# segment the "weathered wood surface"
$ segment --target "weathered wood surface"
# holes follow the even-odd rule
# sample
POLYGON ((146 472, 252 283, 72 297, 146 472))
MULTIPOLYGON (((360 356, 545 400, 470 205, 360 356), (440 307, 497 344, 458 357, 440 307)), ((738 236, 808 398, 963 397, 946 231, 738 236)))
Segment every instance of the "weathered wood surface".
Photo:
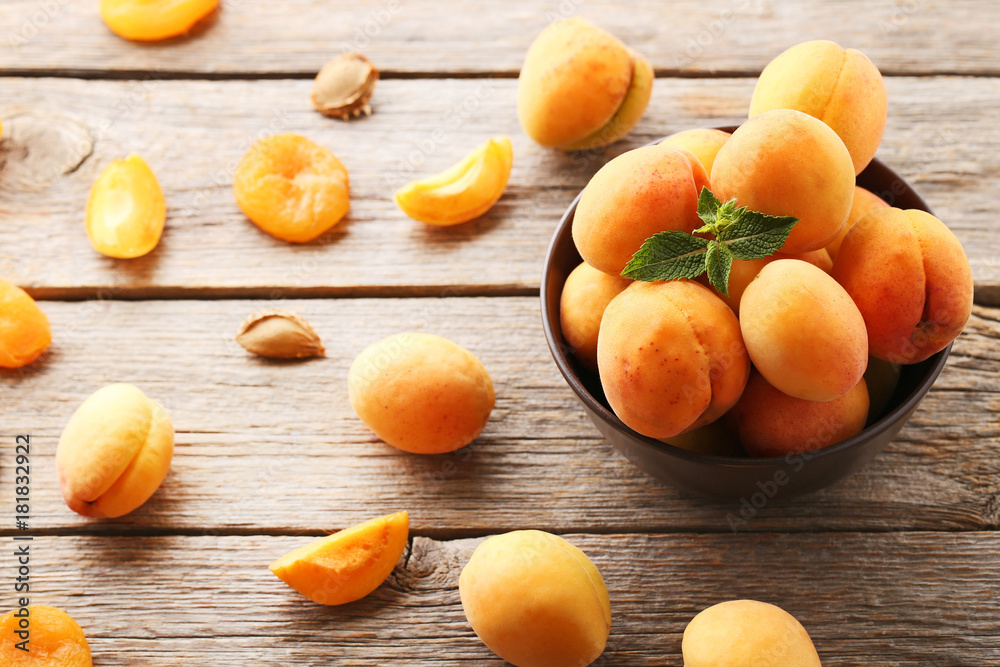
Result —
MULTIPOLYGON (((895 442, 865 469, 836 486, 784 505, 769 506, 760 511, 688 497, 653 480, 624 460, 598 435, 553 364, 541 330, 537 297, 305 300, 278 302, 308 318, 323 339, 330 357, 295 363, 266 361, 250 356, 232 340, 241 321, 254 310, 271 304, 259 301, 43 302, 56 334, 52 350, 24 373, 0 373, 0 436, 5 451, 20 432, 32 435, 32 526, 54 533, 318 533, 352 524, 357 518, 408 509, 417 533, 450 539, 528 526, 564 532, 612 532, 729 531, 742 508, 748 521, 737 528, 743 531, 871 530, 980 530, 1000 527, 1000 435, 996 376, 1000 363, 1000 311, 978 307, 940 379, 895 442), (394 332, 418 330, 444 335, 476 353, 493 376, 498 400, 490 422, 478 442, 453 454, 430 457, 405 454, 375 439, 349 407, 346 377, 351 362, 365 346, 394 332), (59 434, 75 408, 97 388, 117 380, 135 383, 167 408, 178 432, 175 459, 165 484, 145 506, 120 520, 101 522, 79 517, 63 505, 53 458, 59 434)), ((13 487, 0 484, 0 505, 13 505, 13 487)))
POLYGON ((161 44, 132 44, 113 35, 100 20, 97 3, 66 0, 6 0, 0 44, 0 72, 46 72, 144 75, 147 71, 225 76, 281 73, 312 76, 331 56, 346 51, 363 51, 384 71, 396 73, 470 73, 493 72, 515 75, 534 36, 549 22, 575 14, 590 19, 645 55, 661 73, 709 74, 721 72, 757 73, 782 49, 808 39, 832 39, 865 52, 886 73, 998 73, 1000 57, 994 26, 1000 23, 1000 6, 984 0, 951 0, 947 2, 839 0, 819 3, 808 0, 642 0, 625 5, 607 0, 533 0, 440 2, 429 0, 359 0, 348 3, 302 0, 276 3, 257 0, 224 0, 222 9, 188 37, 161 44))
MULTIPOLYGON (((64 607, 85 629, 98 665, 252 665, 327 664, 370 666, 391 664, 464 665, 502 665, 473 634, 462 609, 457 588, 458 576, 480 539, 441 542, 417 536, 386 583, 365 600, 341 607, 320 607, 288 588, 267 570, 268 563, 306 540, 292 536, 165 536, 140 538, 38 537, 32 543, 32 601, 64 607)), ((701 609, 728 599, 749 598, 776 602, 796 616, 810 633, 826 667, 854 665, 942 665, 967 667, 994 665, 1000 652, 1000 598, 995 584, 1000 577, 1000 536, 995 533, 941 533, 758 535, 566 535, 596 562, 612 599, 612 630, 605 654, 594 664, 600 667, 681 666, 680 641, 685 624, 701 609)))
MULTIPOLYGON (((38 297, 170 297, 186 292, 228 296, 441 294, 450 286, 471 293, 531 293, 538 288, 545 249, 562 212, 595 171, 615 154, 687 127, 738 123, 745 115, 753 83, 751 79, 658 79, 649 111, 629 138, 602 153, 568 155, 534 146, 520 131, 514 110, 515 81, 494 79, 382 81, 374 98, 375 115, 349 124, 324 118, 310 109, 308 81, 156 81, 118 82, 47 79, 6 79, 0 109, 6 137, 0 145, 0 277, 30 287, 38 297), (351 173, 352 209, 347 218, 317 242, 304 245, 287 244, 262 233, 241 214, 230 191, 233 166, 255 138, 274 132, 300 132, 333 149, 351 173), (169 206, 168 228, 159 247, 146 258, 124 262, 103 257, 90 248, 82 223, 89 187, 111 159, 131 152, 143 154, 161 179, 169 206), (516 160, 507 193, 490 213, 475 222, 451 228, 430 228, 401 214, 390 197, 401 184, 447 167, 488 136, 502 133, 514 138, 516 160), (28 150, 19 143, 19 131, 41 123, 22 114, 57 113, 64 116, 59 155, 28 150), (90 151, 85 135, 94 139, 92 154, 71 172, 73 150, 90 151)), ((971 259, 980 303, 1000 305, 1000 232, 996 224, 995 192, 1000 191, 1000 138, 992 121, 1000 110, 1000 79, 959 77, 889 78, 890 115, 879 157, 909 181, 959 236, 971 259)))

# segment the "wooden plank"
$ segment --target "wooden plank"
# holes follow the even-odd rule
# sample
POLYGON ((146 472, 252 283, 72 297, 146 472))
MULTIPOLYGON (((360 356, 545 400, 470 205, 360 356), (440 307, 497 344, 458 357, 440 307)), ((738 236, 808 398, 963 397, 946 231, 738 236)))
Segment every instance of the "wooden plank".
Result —
MULTIPOLYGON (((599 167, 620 152, 687 127, 737 123, 745 115, 753 82, 747 79, 658 79, 650 110, 631 137, 605 152, 568 155, 534 146, 520 131, 513 111, 515 82, 504 80, 383 81, 374 100, 375 116, 348 124, 324 118, 308 107, 308 81, 203 82, 181 81, 114 82, 4 79, 9 102, 0 107, 8 138, 0 145, 0 248, 0 277, 30 287, 36 295, 53 298, 174 296, 191 291, 219 296, 424 294, 439 295, 450 286, 477 293, 528 293, 537 289, 547 244, 563 210, 599 167), (275 131, 303 133, 334 150, 350 169, 353 201, 350 216, 316 243, 295 246, 271 238, 249 223, 236 206, 230 187, 232 168, 255 138, 275 131), (86 240, 82 220, 90 185, 111 159, 134 151, 143 155, 158 174, 169 200, 168 228, 159 248, 146 258, 124 262, 97 255, 86 240), (516 159, 508 191, 493 211, 477 221, 452 228, 430 228, 406 218, 392 202, 391 193, 406 181, 444 168, 487 137, 502 132, 514 138, 516 159), (93 153, 68 175, 64 163, 17 144, 19 124, 33 124, 18 112, 62 114, 62 153, 73 155, 82 126, 94 138, 93 153)), ((981 303, 1000 304, 1000 268, 995 249, 1000 244, 994 211, 1000 184, 1000 134, 994 131, 989 110, 1000 110, 1000 78, 889 79, 890 120, 879 156, 914 185, 943 220, 955 230, 969 252, 981 303)))
MULTIPOLYGON (((477 638, 466 621, 457 590, 457 578, 479 540, 436 541, 418 536, 385 585, 361 601, 340 607, 320 607, 288 588, 267 570, 267 563, 304 542, 303 537, 275 536, 206 537, 165 536, 144 538, 41 537, 31 543, 32 602, 62 606, 82 624, 99 665, 144 665, 209 664, 250 665, 326 664, 331 659, 339 665, 502 665, 477 638)), ((797 617, 808 630, 825 666, 931 664, 969 667, 995 665, 1000 649, 1000 606, 995 583, 1000 575, 1000 537, 995 533, 942 533, 759 535, 567 535, 597 564, 608 587, 612 606, 612 631, 605 653, 595 665, 636 666, 681 665, 680 640, 685 626, 700 609, 728 599, 754 598, 778 604, 797 617)))
POLYGON ((531 40, 548 22, 578 14, 604 27, 646 56, 661 73, 711 74, 722 72, 756 73, 785 47, 809 39, 831 39, 865 51, 884 71, 895 73, 996 73, 999 51, 990 27, 1000 22, 1000 9, 993 3, 969 0, 932 3, 919 0, 874 3, 855 0, 825 2, 754 0, 643 0, 629 4, 627 11, 611 0, 552 0, 542 3, 520 0, 498 3, 487 0, 445 3, 422 0, 365 0, 333 6, 322 0, 297 0, 281 3, 241 0, 224 1, 222 10, 188 38, 162 44, 133 44, 116 37, 101 23, 96 4, 57 0, 7 0, 0 72, 84 72, 96 74, 197 73, 212 76, 283 73, 312 76, 332 55, 348 50, 366 52, 381 69, 395 73, 451 72, 516 74, 531 40))
MULTIPOLYGON (((683 496, 634 468, 601 439, 552 363, 541 329, 537 298, 482 298, 305 300, 271 303, 247 301, 43 302, 54 326, 55 342, 48 355, 22 373, 0 373, 0 442, 6 449, 20 433, 32 435, 32 527, 56 533, 318 533, 353 523, 355 517, 408 509, 417 532, 437 537, 461 537, 531 525, 561 532, 684 531, 935 530, 980 530, 1000 527, 1000 425, 988 416, 1000 410, 996 389, 1000 311, 979 308, 940 379, 896 441, 864 470, 836 486, 783 505, 772 504, 760 510, 683 496), (387 335, 411 329, 444 335, 476 353, 494 378, 498 400, 490 422, 477 443, 456 453, 431 457, 406 454, 374 439, 349 407, 346 378, 350 363, 365 346, 387 335), (62 504, 53 457, 60 432, 76 407, 97 388, 115 381, 134 382, 168 409, 178 432, 176 454, 165 484, 143 508, 116 521, 96 521, 77 516, 62 504), (297 363, 268 362, 250 356, 232 340, 241 321, 253 310, 272 305, 290 307, 311 321, 323 339, 330 357, 297 363)), ((0 483, 0 505, 13 506, 14 488, 0 483)))

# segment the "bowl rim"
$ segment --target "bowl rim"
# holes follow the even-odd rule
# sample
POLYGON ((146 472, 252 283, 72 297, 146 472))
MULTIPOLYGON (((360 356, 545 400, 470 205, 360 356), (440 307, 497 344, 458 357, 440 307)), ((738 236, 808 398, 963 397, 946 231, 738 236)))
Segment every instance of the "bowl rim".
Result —
MULTIPOLYGON (((581 402, 608 425, 638 441, 670 455, 698 463, 747 468, 769 468, 782 461, 788 462, 797 457, 811 460, 833 456, 861 445, 889 430, 901 415, 913 410, 934 383, 944 366, 952 348, 953 342, 921 363, 930 363, 924 376, 900 402, 876 421, 852 437, 819 449, 768 457, 743 457, 701 453, 681 448, 641 434, 629 427, 590 393, 571 365, 565 345, 557 340, 556 329, 561 339, 561 324, 550 322, 549 312, 559 313, 559 304, 550 302, 548 287, 552 279, 554 256, 557 247, 566 241, 565 237, 571 233, 571 227, 577 206, 583 194, 582 189, 564 212, 547 248, 543 268, 540 293, 542 323, 548 346, 558 369, 581 402)), ((905 180, 875 157, 866 169, 873 167, 904 184, 912 192, 915 202, 925 211, 932 213, 929 207, 905 180)), ((739 126, 720 126, 712 128, 732 132, 739 126)), ((656 145, 668 137, 663 137, 636 148, 656 145)))

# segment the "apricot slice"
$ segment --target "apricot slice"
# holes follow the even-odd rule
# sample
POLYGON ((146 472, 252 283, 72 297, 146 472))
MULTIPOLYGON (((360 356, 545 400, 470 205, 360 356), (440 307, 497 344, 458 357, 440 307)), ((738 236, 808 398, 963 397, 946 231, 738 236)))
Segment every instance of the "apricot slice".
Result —
POLYGON ((82 629, 74 619, 61 609, 44 605, 33 605, 11 611, 0 617, 0 665, 7 667, 93 667, 91 652, 82 629), (16 645, 26 640, 27 652, 16 645))
POLYGON ((349 179, 347 169, 332 152, 305 137, 294 134, 280 134, 259 139, 246 153, 237 166, 233 187, 236 200, 243 213, 262 230, 281 240, 302 243, 314 240, 338 223, 349 210, 349 179))
POLYGON ((86 226, 89 239, 95 250, 109 257, 126 259, 140 257, 152 251, 159 242, 165 225, 166 210, 163 192, 154 174, 146 162, 137 155, 133 154, 124 159, 116 159, 106 168, 92 186, 86 212, 86 226))
POLYGON ((574 17, 551 24, 538 35, 527 52, 519 78, 517 98, 518 116, 526 133, 539 144, 569 150, 593 149, 610 144, 627 134, 640 118, 649 102, 654 78, 651 66, 640 56, 627 48, 618 39, 582 18, 574 17))
POLYGON ((62 495, 69 508, 82 515, 94 517, 118 517, 133 511, 148 500, 167 476, 174 449, 174 429, 169 416, 160 404, 146 397, 141 390, 130 384, 119 383, 104 387, 87 398, 73 414, 63 431, 56 451, 56 461, 62 495))
POLYGON ((413 219, 436 226, 448 226, 467 222, 484 214, 497 202, 505 190, 512 169, 513 151, 509 137, 499 136, 490 139, 478 147, 457 164, 435 176, 407 184, 395 194, 395 200, 400 209, 413 219))
POLYGON ((185 34, 199 21, 215 10, 220 0, 100 0, 100 14, 110 29, 123 38, 135 41, 158 41, 185 34))
POLYGON ((408 513, 404 511, 373 519, 322 538, 292 551, 273 562, 268 568, 281 580, 313 601, 325 605, 337 605, 349 603, 365 597, 381 585, 393 571, 408 542, 409 521, 408 513))
POLYGON ((31 363, 47 349, 51 342, 51 331, 48 318, 33 299, 22 289, 10 283, 0 280, 0 367, 9 368, 19 368, 31 363))

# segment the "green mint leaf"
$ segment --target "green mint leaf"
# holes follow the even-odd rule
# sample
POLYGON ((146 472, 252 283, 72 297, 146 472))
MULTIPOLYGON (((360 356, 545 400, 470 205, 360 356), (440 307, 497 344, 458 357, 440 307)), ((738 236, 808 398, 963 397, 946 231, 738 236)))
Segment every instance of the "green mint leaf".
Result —
POLYGON ((711 231, 711 229, 718 219, 718 212, 722 204, 715 196, 708 187, 703 186, 699 195, 698 208, 698 215, 706 225, 695 232, 704 233, 711 231))
POLYGON ((646 240, 625 267, 621 275, 628 278, 645 281, 662 281, 683 278, 694 278, 705 271, 705 252, 710 240, 692 236, 684 232, 672 230, 658 233, 646 240))
POLYGON ((784 244, 791 230, 799 219, 791 216, 771 216, 741 207, 732 211, 733 217, 732 221, 720 227, 719 238, 728 248, 734 258, 742 260, 751 260, 765 258, 778 251, 784 244))
POLYGON ((728 283, 733 260, 733 255, 727 246, 717 240, 712 240, 707 247, 705 260, 710 283, 724 295, 728 296, 728 283))

